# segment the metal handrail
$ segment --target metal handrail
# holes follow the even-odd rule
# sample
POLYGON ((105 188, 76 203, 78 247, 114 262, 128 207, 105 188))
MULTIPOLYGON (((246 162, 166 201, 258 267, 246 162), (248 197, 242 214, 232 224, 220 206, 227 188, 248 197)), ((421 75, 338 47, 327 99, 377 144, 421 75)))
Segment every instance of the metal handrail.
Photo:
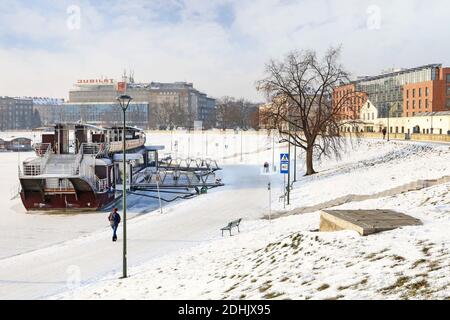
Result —
MULTIPOLYGON (((29 163, 26 161, 23 162, 23 170, 19 170, 19 176, 34 176, 39 175, 43 173, 48 162, 50 156, 52 152, 51 144, 39 144, 42 145, 47 145, 47 149, 43 155, 37 163, 29 163)), ((39 147, 34 147, 37 148, 39 147)))
POLYGON ((104 143, 82 143, 80 146, 75 163, 75 168, 74 166, 73 174, 78 175, 79 173, 81 164, 84 154, 89 154, 97 156, 104 153, 108 151, 108 145, 104 143))
POLYGON ((42 161, 40 169, 41 172, 44 172, 46 166, 48 161, 51 154, 52 149, 51 148, 51 144, 48 144, 46 151, 42 159, 42 161))
POLYGON ((99 192, 100 191, 104 191, 108 190, 109 186, 108 185, 108 179, 106 178, 102 179, 98 178, 99 177, 95 175, 96 184, 95 184, 99 192))
POLYGON ((73 172, 74 175, 78 175, 79 173, 81 162, 83 157, 83 153, 81 148, 77 155, 73 172))

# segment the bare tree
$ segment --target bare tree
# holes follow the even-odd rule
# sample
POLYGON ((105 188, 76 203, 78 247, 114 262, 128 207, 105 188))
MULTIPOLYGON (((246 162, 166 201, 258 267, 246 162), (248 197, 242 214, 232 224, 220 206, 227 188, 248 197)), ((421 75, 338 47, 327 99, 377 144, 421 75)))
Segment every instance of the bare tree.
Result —
POLYGON ((257 111, 257 105, 252 103, 248 101, 243 98, 237 99, 232 97, 226 96, 218 100, 216 111, 217 121, 219 126, 222 130, 229 129, 234 129, 239 128, 245 130, 247 130, 252 127, 255 128, 254 118, 257 111))
POLYGON ((344 108, 353 108, 354 104, 350 103, 354 97, 358 96, 358 92, 347 92, 341 97, 333 97, 333 89, 341 84, 349 82, 349 75, 338 61, 340 54, 340 48, 330 48, 321 60, 314 51, 296 51, 289 53, 283 61, 270 61, 265 68, 266 77, 257 82, 257 89, 266 94, 269 102, 269 107, 265 108, 260 116, 274 128, 278 130, 283 140, 302 148, 306 153, 306 175, 311 175, 316 173, 314 169, 313 160, 315 155, 319 158, 324 155, 328 156, 333 154, 339 156, 343 149, 342 131, 344 127, 349 126, 357 127, 359 120, 354 117, 349 117, 344 108))
POLYGON ((230 110, 231 107, 234 102, 234 98, 227 96, 221 97, 218 101, 216 108, 216 112, 217 122, 220 129, 224 130, 231 127, 230 110))
POLYGON ((186 126, 187 122, 186 120, 187 118, 187 111, 179 104, 171 104, 173 105, 168 105, 166 106, 168 115, 168 123, 167 123, 170 129, 174 129, 173 128, 186 126))

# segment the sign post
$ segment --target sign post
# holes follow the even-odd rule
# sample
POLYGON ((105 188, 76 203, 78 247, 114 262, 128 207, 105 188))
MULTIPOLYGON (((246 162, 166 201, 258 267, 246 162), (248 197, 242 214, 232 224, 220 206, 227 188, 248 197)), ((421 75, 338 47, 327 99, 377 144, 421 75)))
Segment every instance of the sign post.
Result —
POLYGON ((285 208, 286 192, 289 193, 289 185, 287 189, 286 186, 286 174, 289 174, 289 154, 287 153, 284 153, 280 154, 280 173, 284 175, 284 206, 285 208))
POLYGON ((271 183, 269 180, 268 184, 269 198, 269 222, 271 222, 271 183))
POLYGON ((270 176, 275 175, 277 172, 273 170, 271 170, 269 162, 265 162, 263 167, 261 171, 261 175, 267 175, 268 177, 267 185, 268 195, 269 222, 271 223, 271 214, 272 210, 271 206, 272 200, 272 185, 271 181, 270 176))
POLYGON ((159 171, 156 176, 156 180, 157 190, 159 202, 160 209, 160 213, 163 214, 161 198, 160 194, 159 183, 160 180, 159 171))

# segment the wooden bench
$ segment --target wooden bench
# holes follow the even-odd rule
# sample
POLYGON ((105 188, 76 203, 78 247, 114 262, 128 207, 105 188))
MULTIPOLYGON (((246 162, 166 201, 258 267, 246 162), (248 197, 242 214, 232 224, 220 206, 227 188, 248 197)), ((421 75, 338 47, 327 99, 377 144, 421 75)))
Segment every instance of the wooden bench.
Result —
POLYGON ((224 231, 227 230, 230 232, 230 237, 232 234, 231 232, 233 227, 237 227, 239 233, 240 232, 239 227, 239 226, 241 222, 242 218, 240 218, 240 219, 229 222, 227 226, 221 229, 222 233, 222 237, 224 231))

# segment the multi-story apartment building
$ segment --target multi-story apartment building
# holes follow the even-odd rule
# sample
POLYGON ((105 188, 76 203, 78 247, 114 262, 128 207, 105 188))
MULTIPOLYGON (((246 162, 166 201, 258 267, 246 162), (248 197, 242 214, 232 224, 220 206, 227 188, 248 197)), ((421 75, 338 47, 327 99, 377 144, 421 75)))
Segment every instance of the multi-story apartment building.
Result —
POLYGON ((333 98, 335 102, 346 94, 351 94, 353 91, 355 97, 349 100, 344 110, 345 116, 349 117, 360 118, 360 111, 362 106, 368 101, 376 107, 380 118, 409 116, 413 116, 418 113, 427 112, 436 112, 450 110, 450 68, 443 68, 441 64, 432 64, 408 69, 389 70, 377 76, 365 77, 361 77, 357 80, 334 89, 333 98))
POLYGON ((33 100, 28 98, 0 97, 0 131, 10 130, 31 129, 33 126, 33 100))

